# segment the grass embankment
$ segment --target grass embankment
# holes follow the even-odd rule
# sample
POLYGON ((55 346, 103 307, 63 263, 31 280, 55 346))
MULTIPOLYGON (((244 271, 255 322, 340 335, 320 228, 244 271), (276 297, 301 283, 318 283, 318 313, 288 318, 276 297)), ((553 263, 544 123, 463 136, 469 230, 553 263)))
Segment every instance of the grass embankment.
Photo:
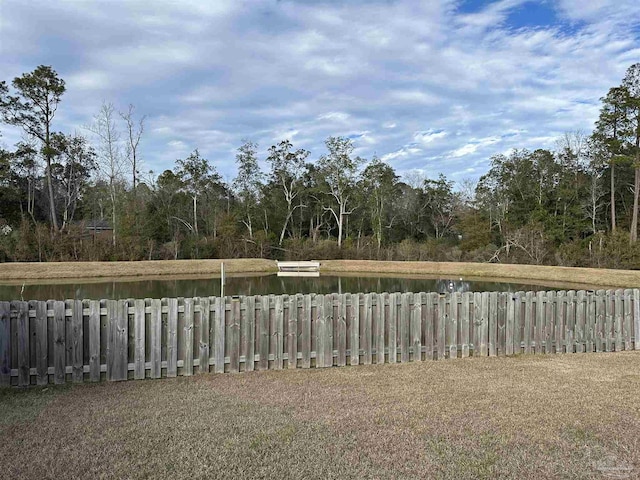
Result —
POLYGON ((341 260, 326 260, 321 262, 321 272, 329 271, 337 273, 392 274, 420 274, 439 275, 445 277, 489 277, 499 279, 535 280, 542 282, 557 282, 587 285, 630 288, 635 287, 640 287, 640 271, 586 268, 507 264, 452 262, 412 262, 341 260))
MULTIPOLYGON (((349 274, 424 275, 449 277, 481 277, 499 280, 525 280, 583 285, 632 288, 640 286, 640 271, 546 266, 451 262, 399 262, 352 260, 322 260, 320 271, 324 274, 349 274)), ((181 260, 121 262, 61 262, 39 263, 0 263, 0 281, 18 281, 78 278, 82 279, 99 278, 108 278, 219 275, 221 262, 225 262, 225 269, 228 274, 275 273, 277 269, 275 261, 263 259, 211 259, 207 260, 181 260)))
POLYGON ((615 473, 618 478, 637 478, 640 467, 640 351, 603 354, 485 358, 398 365, 348 367, 337 369, 259 372, 236 375, 205 375, 172 379, 0 391, 0 470, 5 478, 505 478, 602 478, 615 473))
POLYGON ((220 264, 224 261, 226 274, 245 273, 275 273, 277 269, 275 261, 263 259, 206 259, 204 260, 167 260, 124 262, 58 262, 36 263, 0 263, 0 280, 26 280, 49 279, 90 278, 145 277, 157 276, 220 275, 220 264))

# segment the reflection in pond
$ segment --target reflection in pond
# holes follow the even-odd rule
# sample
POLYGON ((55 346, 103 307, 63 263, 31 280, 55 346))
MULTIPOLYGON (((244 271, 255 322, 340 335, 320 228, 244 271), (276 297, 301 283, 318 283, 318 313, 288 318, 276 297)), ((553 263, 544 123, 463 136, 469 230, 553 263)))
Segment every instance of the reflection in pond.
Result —
MULTIPOLYGON (((278 277, 274 275, 258 276, 228 277, 225 286, 225 295, 252 295, 275 294, 316 293, 422 292, 507 291, 531 291, 555 289, 553 287, 520 283, 507 283, 494 280, 464 280, 460 278, 412 278, 377 276, 347 276, 325 275, 318 277, 278 277)), ((155 298, 176 297, 217 296, 220 292, 219 278, 161 278, 120 281, 107 281, 95 282, 81 281, 65 283, 25 285, 22 293, 23 284, 0 285, 0 300, 32 299, 37 300, 74 298, 81 299, 155 298)))
POLYGON ((470 286, 470 282, 464 281, 460 278, 459 280, 455 280, 449 279, 446 280, 442 279, 436 281, 436 287, 435 291, 439 293, 454 292, 463 292, 472 291, 470 286))

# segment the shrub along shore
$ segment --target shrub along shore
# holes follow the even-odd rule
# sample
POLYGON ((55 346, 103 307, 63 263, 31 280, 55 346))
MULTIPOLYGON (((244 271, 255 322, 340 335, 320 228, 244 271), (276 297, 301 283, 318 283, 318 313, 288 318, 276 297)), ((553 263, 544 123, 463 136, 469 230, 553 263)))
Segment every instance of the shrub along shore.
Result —
MULTIPOLYGON (((629 288, 640 287, 640 271, 509 264, 453 262, 411 262, 389 261, 339 260, 323 260, 321 264, 321 273, 383 275, 436 275, 446 277, 488 277, 499 280, 528 280, 542 282, 560 282, 598 286, 629 288)), ((275 273, 277 269, 275 261, 264 259, 210 259, 206 260, 167 260, 124 262, 60 262, 38 263, 0 263, 0 282, 85 278, 109 278, 171 276, 188 276, 219 275, 221 262, 225 262, 225 271, 229 274, 261 274, 275 273)))

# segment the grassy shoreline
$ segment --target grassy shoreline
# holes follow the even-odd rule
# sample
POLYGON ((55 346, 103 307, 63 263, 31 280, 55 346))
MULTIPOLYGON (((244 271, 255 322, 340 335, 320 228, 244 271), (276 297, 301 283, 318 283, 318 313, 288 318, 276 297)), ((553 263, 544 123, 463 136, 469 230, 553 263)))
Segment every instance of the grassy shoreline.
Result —
POLYGON ((640 271, 567 267, 527 265, 454 262, 413 262, 342 260, 321 261, 321 271, 330 271, 336 273, 351 272, 388 274, 392 273, 441 275, 445 277, 489 277, 498 279, 508 279, 549 281, 576 284, 597 285, 615 287, 640 287, 640 271))
MULTIPOLYGON (((614 287, 640 287, 640 271, 546 266, 477 263, 455 262, 411 262, 389 261, 339 260, 322 260, 321 265, 321 273, 355 274, 441 275, 447 277, 488 277, 498 279, 510 279, 560 282, 575 284, 614 287)), ((209 259, 205 260, 170 260, 123 262, 60 262, 38 263, 0 263, 0 281, 14 281, 67 279, 124 278, 146 277, 216 275, 220 275, 220 264, 224 261, 226 272, 230 274, 244 274, 275 273, 277 269, 275 261, 263 259, 209 259)))
POLYGON ((9 281, 81 278, 86 279, 92 278, 149 277, 176 276, 219 275, 221 262, 225 263, 225 272, 230 274, 245 273, 272 273, 277 271, 276 262, 264 259, 207 259, 203 260, 167 260, 119 262, 58 262, 36 263, 6 263, 0 264, 0 280, 9 281))

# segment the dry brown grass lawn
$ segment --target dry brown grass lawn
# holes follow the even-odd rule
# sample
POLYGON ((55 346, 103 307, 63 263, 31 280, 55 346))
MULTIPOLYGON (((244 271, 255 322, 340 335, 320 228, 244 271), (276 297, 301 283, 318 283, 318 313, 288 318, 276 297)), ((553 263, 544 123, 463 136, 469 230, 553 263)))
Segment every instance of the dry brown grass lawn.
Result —
POLYGON ((348 367, 321 370, 273 371, 233 375, 211 375, 45 389, 11 390, 0 393, 0 470, 3 478, 441 478, 445 479, 476 478, 605 478, 614 473, 640 478, 640 351, 604 354, 483 358, 398 365, 348 367))

